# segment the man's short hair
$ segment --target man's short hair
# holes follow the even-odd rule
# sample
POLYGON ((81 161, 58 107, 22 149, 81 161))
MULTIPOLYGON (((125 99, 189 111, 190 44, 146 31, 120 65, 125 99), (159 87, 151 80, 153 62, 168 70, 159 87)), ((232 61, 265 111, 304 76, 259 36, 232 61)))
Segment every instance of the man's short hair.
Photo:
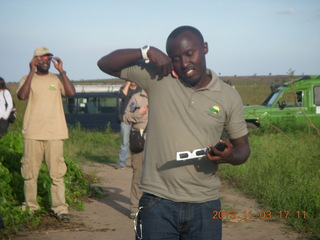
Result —
POLYGON ((190 26, 181 26, 173 30, 170 34, 167 39, 167 44, 166 48, 168 53, 168 42, 169 40, 174 38, 185 32, 189 32, 188 31, 196 35, 199 39, 201 43, 204 43, 204 39, 200 31, 194 27, 190 26))

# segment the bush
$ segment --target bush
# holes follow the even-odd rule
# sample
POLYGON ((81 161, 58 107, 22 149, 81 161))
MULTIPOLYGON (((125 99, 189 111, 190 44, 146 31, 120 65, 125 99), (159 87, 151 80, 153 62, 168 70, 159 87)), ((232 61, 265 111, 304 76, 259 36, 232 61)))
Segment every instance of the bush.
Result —
MULTIPOLYGON (((24 200, 23 185, 23 179, 20 173, 22 153, 23 139, 21 134, 13 133, 16 131, 12 131, 0 140, 0 190, 0 214, 4 219, 7 231, 1 230, 0 235, 16 231, 22 227, 20 226, 32 226, 36 225, 40 222, 39 217, 30 218, 27 212, 22 212, 20 206, 24 200)), ((68 169, 65 179, 66 191, 66 199, 69 205, 79 210, 83 209, 83 200, 87 193, 89 183, 84 180, 82 171, 70 158, 66 156, 65 159, 68 169)), ((51 180, 45 164, 43 163, 41 167, 38 179, 38 202, 43 209, 41 210, 48 214, 47 210, 51 207, 51 197, 50 190, 51 180)))

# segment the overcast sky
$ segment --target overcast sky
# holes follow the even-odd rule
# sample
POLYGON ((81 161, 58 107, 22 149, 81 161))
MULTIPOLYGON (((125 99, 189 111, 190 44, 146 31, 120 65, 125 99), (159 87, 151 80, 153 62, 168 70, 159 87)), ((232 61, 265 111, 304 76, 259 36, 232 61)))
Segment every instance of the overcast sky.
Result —
MULTIPOLYGON (((320 0, 183 0, 161 0, 157 1, 147 0, 111 0, 57 0, 53 1, 43 0, 0 0, 0 34, 1 38, 0 47, 0 75, 8 82, 18 82, 23 76, 28 74, 30 62, 35 48, 43 45, 48 47, 54 55, 61 58, 70 79, 74 80, 105 79, 110 77, 99 70, 96 63, 103 56, 118 48, 138 48, 146 44, 154 46, 164 51, 166 39, 172 30, 181 25, 192 25, 200 30, 209 46, 209 52, 207 56, 207 66, 222 76, 231 76, 280 74, 285 75, 290 67, 294 69, 296 75, 303 74, 320 74, 320 0)), ((57 72, 52 65, 50 71, 57 72)))

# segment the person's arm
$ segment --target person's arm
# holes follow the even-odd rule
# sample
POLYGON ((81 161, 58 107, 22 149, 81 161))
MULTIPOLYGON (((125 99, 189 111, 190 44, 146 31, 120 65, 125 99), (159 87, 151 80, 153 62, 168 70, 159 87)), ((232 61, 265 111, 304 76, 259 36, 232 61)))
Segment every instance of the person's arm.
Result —
POLYGON ((62 83, 64 87, 65 91, 65 95, 69 97, 71 97, 75 95, 75 90, 74 86, 71 82, 66 73, 67 72, 63 70, 63 63, 61 59, 57 57, 54 57, 52 61, 52 64, 53 62, 55 68, 58 70, 62 80, 62 83))
POLYGON ((248 135, 245 135, 241 137, 236 139, 230 139, 230 142, 229 142, 225 140, 219 140, 227 145, 224 151, 219 151, 211 145, 209 146, 211 149, 217 156, 211 156, 208 149, 206 153, 207 158, 211 161, 217 164, 226 163, 228 163, 234 165, 239 165, 245 163, 248 158, 250 154, 250 148, 248 139, 248 135))
POLYGON ((131 82, 129 81, 127 81, 124 87, 123 87, 121 92, 124 97, 128 95, 129 89, 131 82))
POLYGON ((30 91, 31 87, 31 82, 35 72, 37 68, 37 65, 39 60, 35 57, 34 57, 29 64, 29 66, 30 70, 28 75, 25 81, 17 93, 17 95, 20 100, 26 100, 29 96, 30 91))
POLYGON ((141 121, 140 119, 146 114, 148 113, 148 106, 146 105, 142 106, 137 103, 140 101, 138 101, 140 94, 141 93, 135 93, 130 99, 129 103, 126 108, 123 117, 123 121, 127 124, 135 124, 141 121))
MULTIPOLYGON (((125 68, 135 64, 142 59, 141 49, 120 49, 122 50, 117 50, 101 58, 98 62, 98 67, 104 72, 108 74, 113 76, 120 77, 121 73, 121 70, 125 68)), ((158 49, 151 46, 147 54, 151 62, 155 65, 156 69, 156 73, 160 80, 164 76, 170 74, 173 69, 172 61, 167 55, 158 49)))

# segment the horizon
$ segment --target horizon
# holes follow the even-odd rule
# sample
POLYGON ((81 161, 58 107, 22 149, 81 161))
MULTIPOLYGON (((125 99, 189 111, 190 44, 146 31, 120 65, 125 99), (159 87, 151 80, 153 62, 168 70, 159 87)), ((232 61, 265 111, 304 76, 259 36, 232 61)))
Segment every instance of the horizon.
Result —
MULTIPOLYGON (((290 78, 290 75, 286 74, 276 74, 274 75, 243 75, 225 76, 217 76, 220 78, 247 78, 249 79, 262 77, 263 78, 274 78, 279 77, 286 78, 290 78)), ((118 82, 116 81, 125 82, 126 80, 119 78, 111 76, 108 77, 110 78, 94 79, 84 79, 76 80, 70 79, 71 82, 102 82, 113 81, 118 82)), ((307 74, 305 75, 296 75, 292 76, 298 78, 300 77, 307 76, 319 76, 320 78, 320 74, 315 74, 311 75, 307 74)), ((6 81, 6 84, 19 84, 19 82, 10 82, 6 81)))

